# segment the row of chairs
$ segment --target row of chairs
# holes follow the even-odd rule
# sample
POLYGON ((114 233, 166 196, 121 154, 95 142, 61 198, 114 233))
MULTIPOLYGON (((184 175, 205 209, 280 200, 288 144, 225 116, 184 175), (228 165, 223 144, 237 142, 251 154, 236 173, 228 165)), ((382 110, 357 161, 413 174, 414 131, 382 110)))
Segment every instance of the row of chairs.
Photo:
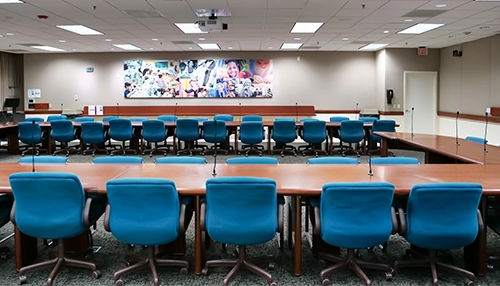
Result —
MULTIPOLYGON (((475 278, 474 274, 436 261, 436 250, 441 249, 458 248, 470 244, 475 238, 482 223, 477 211, 482 191, 481 185, 460 183, 417 185, 413 187, 406 205, 395 210, 393 206, 394 186, 387 183, 333 183, 325 185, 320 198, 312 201, 315 216, 313 221, 315 233, 329 244, 348 249, 347 259, 324 254, 319 255, 320 259, 330 259, 338 263, 322 271, 320 275, 323 285, 328 285, 328 275, 345 268, 352 268, 368 286, 371 282, 359 267, 373 268, 386 271, 388 280, 395 273, 389 265, 361 262, 353 250, 379 245, 388 240, 391 234, 400 233, 412 244, 429 250, 429 256, 419 262, 399 261, 394 264, 396 270, 403 267, 431 266, 434 285, 438 285, 436 267, 464 275, 472 282, 475 278), (442 205, 443 199, 453 203, 442 205)), ((223 243, 239 245, 239 257, 234 260, 208 261, 203 272, 207 275, 209 267, 220 266, 235 266, 222 283, 226 286, 239 268, 245 268, 265 278, 269 284, 275 285, 271 275, 253 264, 274 262, 274 258, 269 256, 256 259, 246 258, 245 245, 261 244, 272 239, 277 231, 282 230, 283 210, 276 192, 276 182, 263 178, 233 177, 207 180, 207 196, 201 208, 201 226, 215 240, 223 243), (240 217, 245 221, 235 221, 240 217), (244 229, 236 226, 245 225, 244 229)), ((113 277, 117 285, 123 285, 122 275, 150 266, 153 271, 154 285, 160 285, 155 266, 180 266, 182 274, 187 272, 188 264, 184 261, 167 261, 154 257, 154 246, 172 241, 184 231, 184 220, 185 200, 178 198, 174 182, 165 179, 134 178, 110 180, 107 184, 109 202, 103 212, 100 204, 101 215, 105 211, 104 227, 120 241, 129 244, 148 245, 148 259, 131 256, 126 258, 130 266, 117 272, 113 277)), ((91 201, 84 204, 84 193, 77 177, 71 174, 57 173, 20 173, 10 176, 15 202, 12 219, 24 233, 36 237, 49 238, 64 238, 80 234, 98 218, 88 216, 97 213, 91 201), (72 216, 64 215, 75 227, 60 228, 53 224, 62 223, 57 211, 67 212, 66 205, 71 205, 72 216), (59 186, 65 191, 51 190, 51 199, 34 197, 41 194, 44 185, 59 186), (55 198, 63 194, 77 197, 76 203, 69 203, 67 197, 63 206, 53 207, 55 198), (40 217, 36 224, 26 218, 40 217), (42 201, 44 206, 32 207, 42 201), (76 189, 75 195, 67 191, 76 189), (43 216, 36 214, 40 211, 45 212, 43 216), (84 216, 83 226, 81 219, 83 212, 84 216)), ((28 271, 63 263, 75 266, 90 268, 97 279, 101 275, 94 264, 77 262, 64 256, 64 251, 59 251, 60 257, 54 260, 52 264, 44 263, 21 268, 21 282, 26 280, 24 274, 28 271)), ((47 281, 50 286, 57 272, 57 266, 47 281)), ((259 160, 264 158, 234 158, 240 160, 259 160)), ((330 158, 318 158, 311 161, 322 162, 330 158)), ((105 158, 111 160, 123 159, 124 157, 105 158)), ((60 249, 64 249, 62 239, 59 245, 60 249)), ((354 158, 337 158, 341 161, 354 158)), ((195 158, 186 157, 189 161, 195 158)))

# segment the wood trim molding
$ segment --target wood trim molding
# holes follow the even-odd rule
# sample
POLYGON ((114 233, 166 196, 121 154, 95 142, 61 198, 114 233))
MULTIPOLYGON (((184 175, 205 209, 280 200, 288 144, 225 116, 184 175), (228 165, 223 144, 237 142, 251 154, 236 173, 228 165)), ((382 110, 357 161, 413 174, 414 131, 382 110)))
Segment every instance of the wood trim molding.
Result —
POLYGON ((61 114, 62 112, 62 110, 58 110, 44 109, 29 109, 24 111, 25 114, 61 114))
MULTIPOLYGON (((460 113, 459 115, 459 119, 466 119, 471 120, 484 122, 485 120, 485 115, 481 115, 465 114, 460 113)), ((438 111, 438 116, 456 118, 457 114, 453 112, 448 112, 438 111)), ((500 118, 489 116, 488 119, 489 122, 500 123, 500 118)))
POLYGON ((500 107, 491 107, 491 108, 490 112, 492 116, 500 116, 500 107))
POLYGON ((403 116, 404 114, 404 112, 402 111, 379 111, 380 115, 391 116, 403 116))
MULTIPOLYGON (((243 115, 258 114, 264 116, 315 116, 314 106, 248 106, 244 105, 228 106, 180 106, 170 105, 168 106, 103 106, 103 116, 110 116, 116 115, 121 116, 156 116, 164 114, 173 114, 179 116, 212 116, 216 114, 231 114, 237 116, 243 115)), ((88 106, 84 106, 83 115, 88 115, 88 106)))
POLYGON ((315 113, 318 114, 358 114, 359 112, 359 110, 315 110, 315 113))

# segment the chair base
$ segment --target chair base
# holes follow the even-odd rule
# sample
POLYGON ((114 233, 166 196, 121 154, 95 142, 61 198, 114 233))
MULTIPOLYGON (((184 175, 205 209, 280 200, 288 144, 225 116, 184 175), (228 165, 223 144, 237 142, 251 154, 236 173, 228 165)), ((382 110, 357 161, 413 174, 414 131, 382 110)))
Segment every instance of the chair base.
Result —
MULTIPOLYGON (((88 154, 89 153, 91 153, 92 157, 93 155, 94 157, 97 152, 101 152, 105 154, 108 154, 108 150, 100 148, 99 149, 97 144, 95 144, 97 145, 91 144, 95 146, 94 147, 93 149, 83 150, 82 153, 84 156, 88 154)), ((85 146, 84 148, 86 148, 85 146)))
POLYGON ((241 147, 244 149, 249 148, 246 151, 244 150, 241 150, 237 153, 240 154, 244 151, 245 151, 245 157, 246 156, 247 156, 251 153, 249 152, 255 151, 260 156, 262 156, 262 153, 263 147, 259 145, 245 145, 241 147), (261 149, 260 147, 262 147, 262 151, 261 149))
POLYGON ((358 159, 360 156, 360 154, 358 150, 356 150, 352 147, 352 143, 349 143, 349 147, 344 151, 344 147, 341 142, 340 148, 342 149, 340 151, 342 155, 344 158, 346 154, 350 152, 357 155, 358 159))
POLYGON ((65 252, 63 239, 58 239, 58 253, 56 258, 46 261, 24 267, 19 270, 20 284, 26 283, 27 281, 25 274, 29 272, 41 269, 49 268, 54 267, 50 274, 47 280, 47 286, 51 286, 53 283, 56 276, 60 270, 63 265, 71 266, 81 268, 89 269, 93 271, 92 276, 96 279, 101 277, 101 274, 94 263, 69 258, 65 256, 65 252))
POLYGON ((277 149, 275 145, 272 151, 273 155, 276 152, 280 152, 281 157, 284 157, 284 153, 287 152, 288 152, 295 156, 297 155, 297 149, 296 147, 292 145, 282 144, 282 148, 281 149, 277 149))
POLYGON ((274 256, 270 255, 266 256, 250 258, 246 259, 246 246, 238 246, 238 259, 227 259, 207 261, 205 264, 205 268, 201 271, 203 275, 208 275, 208 271, 210 267, 233 267, 224 279, 223 284, 225 286, 229 285, 230 281, 240 269, 245 269, 266 279, 269 285, 277 285, 273 281, 272 275, 264 270, 256 266, 255 264, 268 263, 272 269, 276 260, 274 256))
POLYGON ((116 150, 110 151, 110 155, 112 156, 117 153, 121 153, 121 155, 126 155, 128 153, 135 154, 133 155, 137 154, 137 151, 132 149, 128 148, 125 147, 125 141, 123 141, 120 149, 116 150))
POLYGON ((74 153, 78 153, 78 149, 75 148, 78 146, 68 146, 70 145, 66 143, 66 147, 59 150, 54 151, 52 155, 56 155, 64 152, 66 157, 68 157, 72 152, 74 153))
POLYGON ((345 258, 323 253, 318 253, 318 258, 321 259, 336 262, 336 264, 332 266, 321 271, 320 276, 323 286, 329 285, 330 281, 326 278, 332 274, 347 269, 351 269, 367 286, 372 285, 371 281, 366 275, 361 268, 380 270, 386 272, 386 280, 391 281, 396 272, 389 265, 369 262, 359 260, 355 258, 356 256, 354 249, 347 249, 347 257, 345 258))
POLYGON ((171 147, 164 145, 166 146, 158 146, 158 143, 153 141, 154 147, 150 149, 144 149, 142 153, 144 155, 149 152, 149 156, 152 157, 152 155, 156 152, 162 152, 164 156, 166 156, 170 148, 171 147))
POLYGON ((314 145, 319 143, 309 143, 307 146, 299 146, 299 151, 301 147, 305 148, 304 149, 302 153, 303 157, 304 156, 311 153, 315 155, 315 157, 318 157, 319 153, 326 155, 327 155, 327 152, 323 150, 315 148, 314 145))
POLYGON ((129 266, 116 272, 113 276, 113 280, 115 281, 115 285, 119 286, 124 284, 123 279, 122 281, 121 276, 132 273, 139 270, 146 268, 150 268, 153 276, 153 282, 155 286, 159 286, 160 282, 157 271, 157 266, 177 266, 181 267, 181 274, 187 274, 189 266, 189 262, 180 260, 159 259, 155 256, 154 251, 154 246, 146 246, 147 252, 147 257, 145 257, 133 254, 126 255, 126 261, 129 266))
POLYGON ((230 150, 220 148, 216 148, 218 147, 220 143, 213 143, 215 144, 211 146, 209 150, 204 150, 202 153, 202 155, 209 154, 209 153, 213 153, 215 156, 215 153, 219 154, 219 153, 227 155, 229 151, 230 150))
POLYGON ((468 285, 477 278, 472 272, 471 272, 452 265, 437 261, 437 250, 429 250, 429 256, 423 259, 416 260, 402 261, 396 261, 394 265, 396 270, 407 267, 415 268, 418 267, 430 267, 432 275, 432 285, 438 285, 437 268, 458 275, 466 277, 469 281, 465 284, 468 285))
POLYGON ((23 157, 29 152, 34 155, 37 156, 39 155, 40 151, 47 152, 47 149, 43 149, 37 146, 34 147, 36 148, 30 147, 29 147, 21 153, 21 157, 22 155, 23 157))

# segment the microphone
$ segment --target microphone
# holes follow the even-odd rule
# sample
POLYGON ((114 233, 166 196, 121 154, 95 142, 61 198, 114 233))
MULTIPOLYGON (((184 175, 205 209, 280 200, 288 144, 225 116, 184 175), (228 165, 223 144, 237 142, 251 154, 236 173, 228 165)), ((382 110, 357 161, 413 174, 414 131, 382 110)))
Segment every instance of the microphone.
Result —
POLYGON ((120 116, 119 109, 119 104, 117 101, 117 116, 120 116))
POLYGON ((483 151, 484 153, 488 153, 486 139, 487 135, 488 119, 488 112, 485 112, 485 127, 484 140, 483 144, 484 146, 483 151))
POLYGON ((217 120, 214 120, 214 134, 215 142, 214 161, 212 173, 213 176, 216 176, 217 174, 216 170, 217 160, 217 129, 216 124, 217 120))
POLYGON ((368 165, 369 163, 369 169, 368 174, 369 176, 373 176, 372 166, 371 159, 371 152, 368 152, 369 156, 368 165))
POLYGON ((239 121, 241 122, 242 117, 241 110, 241 101, 239 104, 239 121))
POLYGON ((176 115, 177 106, 177 102, 175 103, 174 112, 174 117, 178 115, 176 115))
POLYGON ((61 103, 61 113, 63 110, 63 103, 61 103))
POLYGON ((411 134, 412 138, 414 136, 413 127, 413 119, 414 107, 412 107, 411 112, 411 134))
POLYGON ((35 124, 35 120, 32 120, 32 172, 35 172, 35 151, 34 134, 35 124))
POLYGON ((295 105, 296 117, 296 122, 298 122, 298 105, 297 101, 295 105))
POLYGON ((360 119, 359 118, 358 105, 358 103, 356 103, 356 104, 356 120, 360 119))
POLYGON ((456 145, 457 147, 461 145, 459 143, 458 140, 458 125, 459 111, 457 111, 456 116, 456 145))

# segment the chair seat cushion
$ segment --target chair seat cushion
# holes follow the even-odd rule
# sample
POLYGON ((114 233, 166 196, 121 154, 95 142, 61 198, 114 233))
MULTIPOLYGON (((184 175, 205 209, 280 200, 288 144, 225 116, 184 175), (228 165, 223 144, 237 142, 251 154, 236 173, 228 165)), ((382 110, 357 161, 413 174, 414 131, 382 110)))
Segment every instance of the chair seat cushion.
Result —
POLYGON ((378 222, 374 221, 371 228, 360 228, 358 223, 356 223, 354 218, 350 224, 343 223, 338 225, 334 224, 326 224, 322 221, 321 232, 321 238, 327 243, 331 245, 343 248, 350 248, 355 249, 371 247, 383 244, 389 239, 392 228, 392 224, 386 225, 380 225, 378 222))

